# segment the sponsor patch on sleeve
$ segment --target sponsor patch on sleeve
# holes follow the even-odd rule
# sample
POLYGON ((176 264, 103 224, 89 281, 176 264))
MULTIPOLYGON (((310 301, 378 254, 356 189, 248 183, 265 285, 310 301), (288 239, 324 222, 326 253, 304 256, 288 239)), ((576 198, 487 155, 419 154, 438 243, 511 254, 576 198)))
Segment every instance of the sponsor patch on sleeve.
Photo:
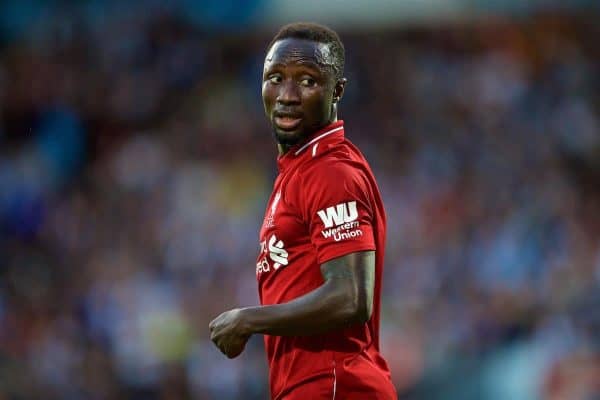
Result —
POLYGON ((353 238, 359 237, 363 235, 358 218, 358 213, 356 201, 341 203, 316 212, 325 227, 321 233, 325 239, 332 239, 337 242, 353 238))

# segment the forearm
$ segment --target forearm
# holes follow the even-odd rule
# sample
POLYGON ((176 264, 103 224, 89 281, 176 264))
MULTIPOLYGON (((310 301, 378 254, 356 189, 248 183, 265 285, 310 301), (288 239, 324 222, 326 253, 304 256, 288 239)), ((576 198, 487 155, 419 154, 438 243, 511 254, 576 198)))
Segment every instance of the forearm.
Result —
POLYGON ((304 295, 289 302, 280 304, 246 308, 242 310, 249 332, 281 336, 302 336, 322 333, 338 329, 357 323, 364 322, 358 305, 353 291, 357 290, 351 282, 339 281, 326 281, 322 286, 304 295))

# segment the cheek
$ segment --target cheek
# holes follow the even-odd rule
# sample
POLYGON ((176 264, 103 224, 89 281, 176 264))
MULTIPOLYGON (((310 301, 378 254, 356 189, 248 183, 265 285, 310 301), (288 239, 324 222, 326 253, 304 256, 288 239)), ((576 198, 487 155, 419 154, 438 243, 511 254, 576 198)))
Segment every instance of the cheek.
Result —
POLYGON ((318 92, 307 96, 306 104, 310 104, 310 112, 314 115, 316 119, 322 120, 324 118, 328 118, 331 105, 330 101, 324 97, 322 92, 318 92))
POLYGON ((268 112, 272 109, 274 102, 275 95, 273 89, 268 86, 267 84, 263 84, 262 89, 262 94, 263 104, 266 112, 268 112))

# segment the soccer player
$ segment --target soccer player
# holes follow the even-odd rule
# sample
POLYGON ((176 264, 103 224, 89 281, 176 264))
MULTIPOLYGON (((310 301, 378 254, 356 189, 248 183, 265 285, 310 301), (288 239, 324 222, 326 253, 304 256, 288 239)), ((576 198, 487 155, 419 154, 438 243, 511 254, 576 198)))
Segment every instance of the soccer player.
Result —
POLYGON ((278 149, 278 167, 279 171, 260 231, 260 250, 256 266, 261 306, 234 309, 221 314, 210 323, 211 339, 225 355, 231 358, 239 356, 251 334, 263 334, 269 364, 271 397, 276 400, 355 399, 396 399, 396 393, 391 381, 389 369, 379 350, 380 297, 386 230, 385 214, 380 194, 372 171, 361 153, 344 135, 344 122, 337 119, 337 110, 347 80, 343 76, 345 57, 343 45, 335 32, 321 24, 295 23, 283 27, 269 45, 264 64, 262 90, 265 112, 272 125, 278 149))

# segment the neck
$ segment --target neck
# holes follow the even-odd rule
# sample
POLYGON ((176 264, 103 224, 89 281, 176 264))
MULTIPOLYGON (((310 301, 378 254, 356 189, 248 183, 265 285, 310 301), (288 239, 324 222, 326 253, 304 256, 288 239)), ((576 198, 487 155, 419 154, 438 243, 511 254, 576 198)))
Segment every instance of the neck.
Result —
POLYGON ((277 146, 279 156, 286 154, 291 146, 278 143, 277 146))
MULTIPOLYGON (((291 145, 278 143, 277 146, 279 156, 286 154, 289 150, 291 148, 296 145, 291 145)), ((331 120, 326 124, 315 130, 316 131, 317 131, 337 121, 337 115, 333 115, 331 120)))

